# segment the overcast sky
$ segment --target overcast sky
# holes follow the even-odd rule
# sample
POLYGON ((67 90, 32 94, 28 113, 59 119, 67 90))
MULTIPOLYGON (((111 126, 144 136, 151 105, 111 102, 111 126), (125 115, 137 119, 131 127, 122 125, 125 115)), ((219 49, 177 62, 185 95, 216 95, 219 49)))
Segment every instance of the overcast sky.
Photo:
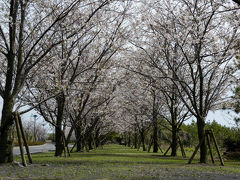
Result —
MULTIPOLYGON (((29 112, 24 114, 25 115, 20 116, 22 117, 22 121, 28 121, 32 120, 33 122, 33 118, 32 115, 37 114, 34 110, 33 110, 29 112)), ((40 124, 46 124, 46 122, 42 119, 44 118, 38 117, 37 118, 37 123, 40 124)), ((1 96, 0 99, 0 118, 2 114, 2 101, 3 103, 1 96)), ((45 126, 48 130, 48 132, 51 132, 50 126, 45 126)))

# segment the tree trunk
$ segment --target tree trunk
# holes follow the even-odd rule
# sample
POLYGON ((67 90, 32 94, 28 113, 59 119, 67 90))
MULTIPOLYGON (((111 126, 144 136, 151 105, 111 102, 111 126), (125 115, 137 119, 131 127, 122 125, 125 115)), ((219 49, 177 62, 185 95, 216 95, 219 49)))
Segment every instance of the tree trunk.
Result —
POLYGON ((146 151, 145 142, 144 131, 141 131, 140 133, 142 145, 143 147, 143 151, 146 151))
POLYGON ((124 145, 127 146, 127 136, 125 132, 124 135, 124 145))
POLYGON ((153 152, 156 153, 158 152, 158 129, 157 124, 158 126, 157 121, 157 109, 156 105, 157 107, 156 102, 156 93, 154 89, 152 89, 153 95, 153 108, 152 115, 153 131, 153 136, 152 134, 153 142, 153 152))
POLYGON ((83 145, 82 140, 82 138, 81 135, 77 141, 77 150, 75 151, 79 152, 83 150, 82 143, 83 145))
POLYGON ((137 149, 138 137, 136 136, 138 136, 137 132, 137 128, 135 126, 134 139, 134 149, 137 149))
POLYGON ((64 148, 63 143, 62 135, 61 130, 61 125, 58 124, 56 128, 55 129, 55 144, 56 142, 55 146, 56 146, 55 152, 55 156, 61 156, 64 148))
POLYGON ((79 152, 82 151, 83 148, 82 143, 82 138, 81 131, 80 127, 77 127, 77 129, 75 129, 76 143, 77 150, 75 151, 79 152))
POLYGON ((172 125, 172 139, 171 148, 172 152, 171 150, 171 156, 177 156, 177 148, 178 144, 177 141, 178 143, 177 136, 177 126, 176 125, 172 125))
POLYGON ((65 102, 65 98, 63 92, 61 92, 57 97, 56 101, 57 99, 57 105, 58 109, 57 114, 57 120, 55 130, 55 141, 56 145, 55 156, 61 156, 64 149, 63 140, 64 137, 62 137, 62 129, 63 115, 65 102))
POLYGON ((100 147, 99 146, 100 140, 99 141, 99 136, 100 128, 98 128, 95 133, 95 138, 96 148, 100 147))
POLYGON ((156 118, 153 123, 153 127, 154 125, 153 130, 153 137, 152 135, 153 141, 153 152, 156 153, 158 152, 158 129, 157 124, 156 120, 157 122, 156 118))
POLYGON ((14 121, 12 113, 14 103, 13 99, 9 98, 5 99, 4 98, 2 113, 1 125, 0 134, 0 163, 6 163, 13 162, 13 153, 14 129, 14 121))
POLYGON ((91 135, 88 135, 89 139, 88 137, 88 149, 91 150, 93 149, 92 143, 92 139, 91 135))
POLYGON ((204 118, 197 118, 198 134, 198 138, 200 143, 202 139, 203 141, 203 142, 200 147, 200 163, 207 163, 207 147, 205 137, 205 123, 204 118))
POLYGON ((128 143, 127 144, 129 148, 131 145, 131 133, 129 131, 128 136, 128 143))

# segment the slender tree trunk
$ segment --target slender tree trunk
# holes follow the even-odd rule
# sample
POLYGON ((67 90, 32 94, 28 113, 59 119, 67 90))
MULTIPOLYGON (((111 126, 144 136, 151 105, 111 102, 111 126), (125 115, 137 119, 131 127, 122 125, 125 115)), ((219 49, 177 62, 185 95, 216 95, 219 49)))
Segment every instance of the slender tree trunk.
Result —
POLYGON ((55 129, 55 145, 56 147, 55 152, 55 156, 61 156, 64 148, 63 143, 62 135, 61 130, 61 124, 57 124, 57 127, 55 129))
POLYGON ((127 146, 127 136, 125 132, 124 135, 124 145, 127 146))
POLYGON ((88 144, 87 139, 83 138, 83 141, 86 152, 89 152, 89 148, 87 144, 87 142, 88 144))
POLYGON ((99 139, 99 135, 100 129, 99 127, 96 131, 95 136, 95 138, 96 148, 100 147, 99 146, 100 140, 99 139))
POLYGON ((174 125, 172 125, 172 139, 171 148, 172 152, 171 150, 171 156, 177 156, 177 149, 178 145, 177 141, 178 143, 177 136, 177 127, 174 123, 174 125))
POLYGON ((153 152, 156 153, 158 152, 158 129, 157 124, 156 120, 157 122, 156 118, 153 123, 153 137, 152 135, 153 139, 153 152))
POLYGON ((152 134, 153 142, 153 152, 156 153, 158 152, 158 131, 157 120, 156 101, 156 93, 154 89, 153 90, 153 109, 152 114, 153 130, 153 136, 152 134))
POLYGON ((82 143, 82 139, 81 130, 79 126, 77 126, 77 128, 75 130, 76 142, 76 146, 77 150, 75 151, 79 152, 82 151, 83 148, 82 143))
POLYGON ((92 150, 93 148, 92 143, 92 139, 91 135, 88 135, 89 139, 88 137, 88 146, 89 148, 87 149, 92 150))
POLYGON ((13 153, 14 129, 14 121, 12 113, 13 109, 14 102, 13 99, 9 98, 5 98, 7 99, 4 99, 2 113, 1 125, 0 132, 0 163, 4 163, 13 162, 13 153))
POLYGON ((131 145, 131 133, 129 131, 128 136, 128 143, 127 144, 129 148, 131 145))
POLYGON ((85 146, 85 139, 83 135, 81 137, 81 143, 80 141, 81 145, 81 150, 83 153, 85 146))
POLYGON ((207 163, 207 148, 205 136, 205 122, 204 118, 197 118, 198 134, 198 138, 200 143, 203 138, 203 142, 201 146, 200 147, 200 163, 207 163))
POLYGON ((55 141, 56 145, 55 156, 61 156, 64 149, 63 140, 64 137, 62 137, 62 129, 63 115, 65 102, 65 98, 63 92, 57 97, 57 104, 58 110, 57 115, 57 119, 56 126, 58 127, 55 127, 55 141))
POLYGON ((83 145, 81 134, 79 138, 77 141, 77 152, 81 152, 83 149, 82 143, 83 145))
POLYGON ((134 131, 135 129, 134 134, 134 149, 137 149, 138 137, 136 136, 138 136, 137 132, 137 128, 135 126, 134 131))
MULTIPOLYGON (((178 128, 177 126, 178 110, 177 95, 176 97, 177 92, 177 88, 175 84, 173 84, 172 87, 173 92, 172 92, 170 100, 171 100, 171 110, 170 108, 171 117, 172 135, 171 152, 171 156, 177 156, 178 140, 177 132, 178 128)), ((177 71, 175 59, 173 61, 173 67, 174 71, 177 71)), ((177 77, 175 73, 173 73, 173 79, 177 79, 177 77)), ((174 53, 177 55, 177 50, 175 45, 174 53)))
POLYGON ((144 131, 141 131, 140 133, 142 145, 143 147, 143 151, 146 151, 145 142, 144 131))

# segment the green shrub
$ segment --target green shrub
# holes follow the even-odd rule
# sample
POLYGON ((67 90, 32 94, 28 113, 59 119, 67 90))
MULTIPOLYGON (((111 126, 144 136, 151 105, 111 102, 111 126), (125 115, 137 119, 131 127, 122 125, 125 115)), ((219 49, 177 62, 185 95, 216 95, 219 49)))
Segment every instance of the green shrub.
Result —
MULTIPOLYGON (((28 142, 29 147, 30 146, 41 145, 45 144, 45 142, 39 141, 35 142, 28 142)), ((19 143, 18 142, 14 142, 15 147, 16 146, 19 146, 19 143)))

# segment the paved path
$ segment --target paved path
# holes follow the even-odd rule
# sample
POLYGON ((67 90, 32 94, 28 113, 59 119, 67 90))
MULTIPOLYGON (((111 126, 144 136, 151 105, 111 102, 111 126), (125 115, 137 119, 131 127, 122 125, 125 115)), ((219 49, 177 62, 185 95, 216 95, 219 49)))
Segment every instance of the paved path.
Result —
MULTIPOLYGON (((30 152, 33 153, 47 152, 53 150, 55 150, 55 144, 51 143, 45 143, 47 144, 36 146, 29 146, 30 152)), ((20 150, 19 147, 14 147, 13 152, 14 155, 18 155, 20 154, 20 150)), ((24 150, 25 152, 25 148, 24 146, 24 150)))

